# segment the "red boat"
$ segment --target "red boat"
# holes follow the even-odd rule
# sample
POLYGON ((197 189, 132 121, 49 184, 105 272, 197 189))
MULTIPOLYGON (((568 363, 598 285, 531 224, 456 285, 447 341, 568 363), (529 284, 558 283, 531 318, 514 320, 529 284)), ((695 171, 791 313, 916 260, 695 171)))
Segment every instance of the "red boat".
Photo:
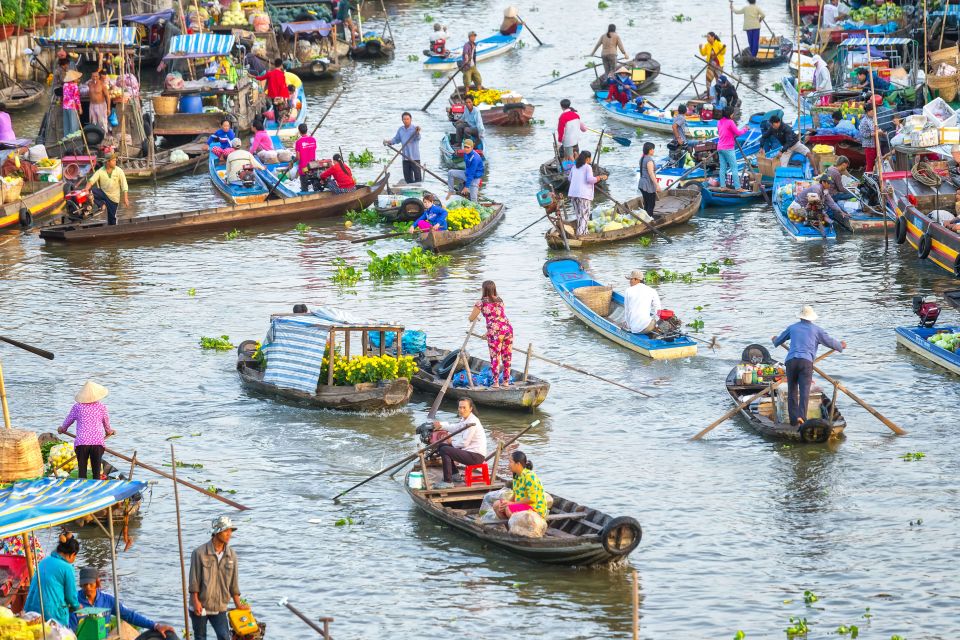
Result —
POLYGON ((815 134, 808 137, 806 145, 811 148, 818 144, 828 145, 834 147, 836 156, 842 155, 848 157, 852 169, 863 169, 865 166, 865 156, 861 142, 850 136, 842 134, 815 134))

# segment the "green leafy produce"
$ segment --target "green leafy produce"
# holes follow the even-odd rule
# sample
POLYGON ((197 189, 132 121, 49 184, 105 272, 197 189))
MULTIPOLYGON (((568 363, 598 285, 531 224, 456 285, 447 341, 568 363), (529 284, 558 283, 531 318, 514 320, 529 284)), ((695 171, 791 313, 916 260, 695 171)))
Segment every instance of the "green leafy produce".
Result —
POLYGON ((350 210, 344 214, 345 219, 359 225, 370 226, 380 224, 385 221, 374 208, 369 207, 359 211, 350 210))
POLYGON ((813 592, 809 590, 805 590, 803 596, 804 594, 804 602, 809 605, 814 603, 818 601, 819 597, 813 592))
POLYGON ((301 222, 295 226, 295 230, 301 235, 305 235, 305 233, 311 228, 308 224, 301 222))
POLYGON ((233 231, 225 232, 223 235, 226 240, 232 240, 240 238, 243 234, 242 230, 236 229, 231 230, 233 231))
POLYGON ((925 453, 921 452, 908 452, 901 456, 901 459, 905 461, 917 461, 921 460, 925 457, 925 453))
POLYGON ((196 295, 196 288, 189 288, 187 291, 187 295, 192 297, 196 295))
POLYGON ((424 250, 420 247, 415 247, 406 252, 396 252, 381 256, 371 250, 367 252, 372 261, 367 265, 367 270, 371 278, 375 280, 383 280, 412 275, 423 272, 432 272, 441 267, 449 264, 451 257, 444 255, 439 255, 424 250))
POLYGON ((345 517, 339 519, 335 521, 334 526, 341 527, 354 524, 354 520, 349 517, 345 517))
POLYGON ((419 56, 415 54, 409 54, 407 58, 408 62, 415 62, 419 60, 419 56))
POLYGON ((348 162, 352 165, 360 167, 367 167, 371 165, 375 162, 374 154, 368 149, 365 148, 362 154, 356 155, 352 152, 349 153, 348 162))
POLYGON ((48 461, 50 450, 54 447, 61 443, 57 440, 51 440, 41 444, 40 449, 43 462, 45 465, 48 461))
POLYGON ((223 335, 217 338, 201 337, 199 342, 202 349, 207 350, 225 351, 235 348, 231 343, 228 335, 223 335))
POLYGON ((353 286, 362 279, 362 271, 353 266, 347 264, 345 260, 341 258, 336 258, 333 262, 335 269, 332 279, 334 283, 342 287, 347 286, 353 286))

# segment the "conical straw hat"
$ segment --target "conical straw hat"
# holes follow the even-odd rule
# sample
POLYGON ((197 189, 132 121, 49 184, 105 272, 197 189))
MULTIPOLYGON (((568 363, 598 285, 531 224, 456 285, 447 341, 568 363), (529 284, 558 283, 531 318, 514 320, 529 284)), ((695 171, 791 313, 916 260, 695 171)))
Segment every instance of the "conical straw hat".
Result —
POLYGON ((81 389, 75 396, 75 401, 79 403, 92 403, 104 399, 108 394, 108 390, 104 387, 92 381, 88 380, 81 389))

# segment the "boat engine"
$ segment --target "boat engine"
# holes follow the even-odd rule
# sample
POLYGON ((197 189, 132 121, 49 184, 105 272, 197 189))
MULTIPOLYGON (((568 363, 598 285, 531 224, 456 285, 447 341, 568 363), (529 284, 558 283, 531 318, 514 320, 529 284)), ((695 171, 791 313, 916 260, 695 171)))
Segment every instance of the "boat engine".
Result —
POLYGON ((657 319, 654 328, 653 333, 661 338, 666 339, 678 337, 681 333, 682 322, 672 310, 665 309, 658 312, 657 319))
POLYGON ((79 189, 68 192, 64 197, 66 206, 66 221, 71 222, 79 222, 94 215, 95 211, 95 206, 94 199, 91 192, 85 189, 79 189))
POLYGON ((912 299, 912 305, 913 311, 919 318, 919 326, 926 328, 932 328, 938 319, 941 310, 939 306, 936 302, 935 296, 914 296, 912 299))
POLYGON ((819 227, 823 226, 826 222, 824 203, 817 194, 809 194, 807 204, 805 211, 806 221, 809 226, 819 227))
POLYGON ((253 165, 249 164, 245 164, 242 169, 238 173, 238 179, 244 188, 252 188, 255 183, 255 171, 253 165))
POLYGON ((882 209, 882 197, 879 183, 877 177, 873 174, 865 172, 858 189, 862 201, 872 208, 877 209, 882 209))

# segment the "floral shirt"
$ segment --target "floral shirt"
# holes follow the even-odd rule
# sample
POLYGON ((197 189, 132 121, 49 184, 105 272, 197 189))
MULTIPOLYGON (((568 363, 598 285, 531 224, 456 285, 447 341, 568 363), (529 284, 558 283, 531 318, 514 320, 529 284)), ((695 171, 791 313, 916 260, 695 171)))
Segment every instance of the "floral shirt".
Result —
POLYGON ((61 430, 68 428, 73 422, 77 422, 77 432, 74 446, 91 445, 103 446, 106 434, 111 432, 108 413, 106 406, 99 402, 91 403, 75 403, 61 426, 61 430))
POLYGON ((876 142, 874 135, 875 129, 873 119, 872 117, 863 116, 858 128, 861 138, 861 143, 863 148, 875 148, 876 142))
POLYGON ((512 326, 505 315, 504 306, 502 302, 493 302, 485 300, 480 300, 475 305, 481 312, 485 320, 487 329, 487 336, 509 334, 513 332, 512 326))
POLYGON ((62 105, 64 109, 79 111, 80 107, 80 94, 78 85, 74 82, 68 82, 63 85, 62 92, 62 105))
POLYGON ((529 503, 532 509, 537 512, 543 517, 547 517, 548 511, 543 488, 542 483, 533 471, 529 469, 525 469, 518 475, 514 475, 512 484, 513 498, 514 502, 521 502, 529 498, 529 503))

